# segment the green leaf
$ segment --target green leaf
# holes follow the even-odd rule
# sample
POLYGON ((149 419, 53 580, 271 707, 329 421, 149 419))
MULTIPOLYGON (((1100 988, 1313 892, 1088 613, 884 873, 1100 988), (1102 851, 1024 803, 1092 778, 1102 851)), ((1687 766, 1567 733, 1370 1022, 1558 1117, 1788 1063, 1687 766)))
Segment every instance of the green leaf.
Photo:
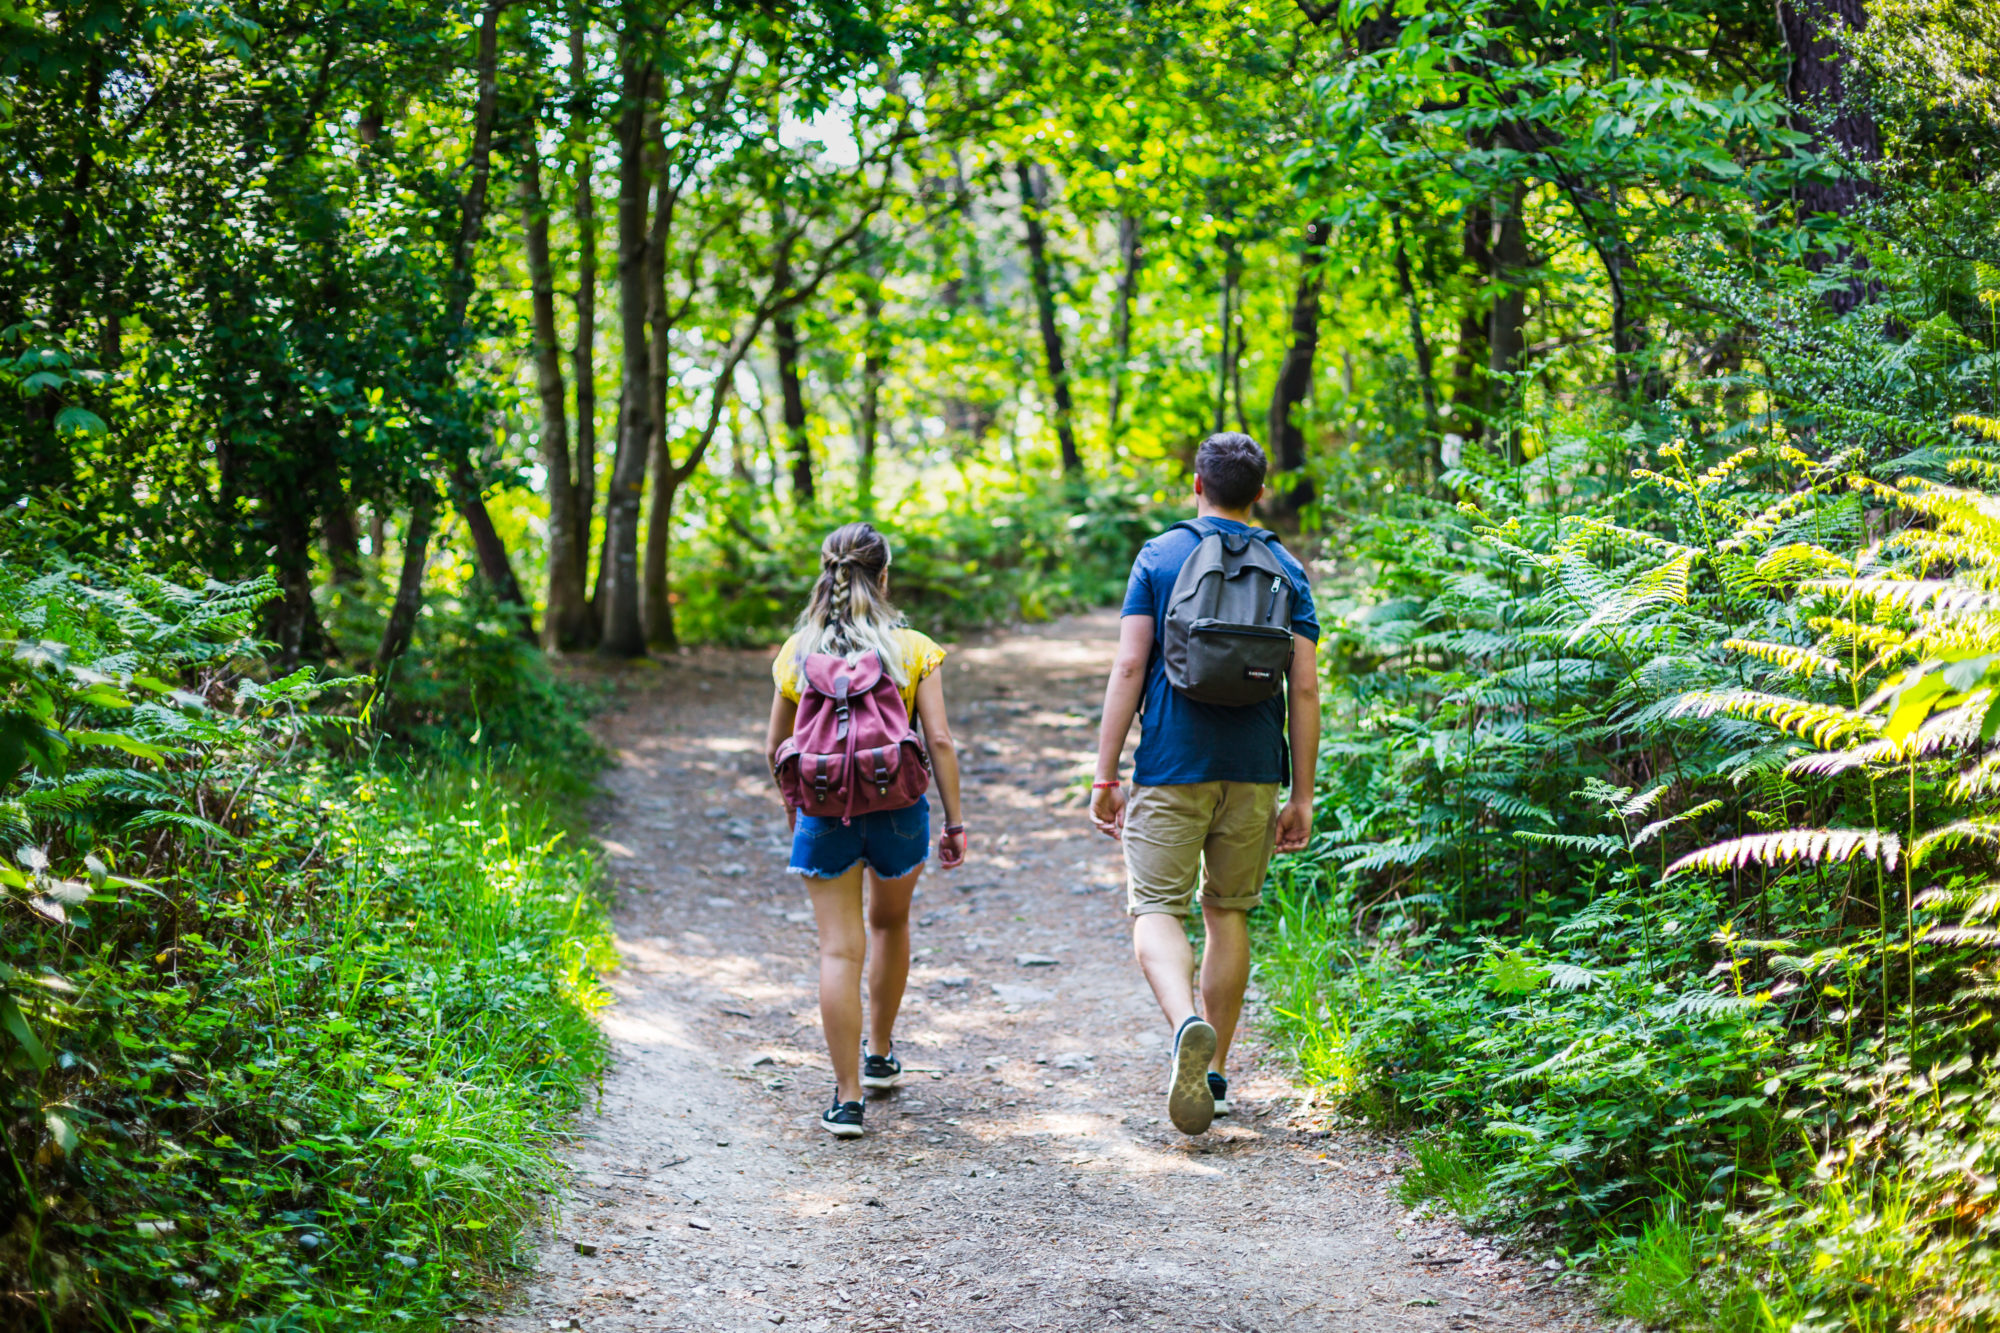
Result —
POLYGON ((101 417, 86 409, 72 405, 62 409, 56 417, 55 428, 59 435, 78 435, 91 438, 103 437, 108 434, 108 427, 101 417))
POLYGON ((46 1067, 50 1060, 49 1054, 28 1023, 12 996, 0 994, 0 1027, 12 1035, 35 1067, 39 1070, 46 1067))
POLYGON ((69 740, 80 746, 98 746, 118 749, 139 758, 161 763, 167 756, 165 752, 155 746, 123 733, 94 731, 72 731, 65 734, 69 740))

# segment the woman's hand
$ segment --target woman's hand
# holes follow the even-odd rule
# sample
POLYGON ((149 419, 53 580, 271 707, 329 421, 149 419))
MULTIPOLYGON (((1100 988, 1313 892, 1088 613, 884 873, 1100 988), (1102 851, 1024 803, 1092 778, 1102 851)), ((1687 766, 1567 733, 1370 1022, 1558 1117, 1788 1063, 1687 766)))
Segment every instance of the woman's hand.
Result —
POLYGON ((957 869, 965 863, 968 847, 968 836, 963 825, 949 827, 939 836, 938 849, 941 868, 948 870, 957 869))

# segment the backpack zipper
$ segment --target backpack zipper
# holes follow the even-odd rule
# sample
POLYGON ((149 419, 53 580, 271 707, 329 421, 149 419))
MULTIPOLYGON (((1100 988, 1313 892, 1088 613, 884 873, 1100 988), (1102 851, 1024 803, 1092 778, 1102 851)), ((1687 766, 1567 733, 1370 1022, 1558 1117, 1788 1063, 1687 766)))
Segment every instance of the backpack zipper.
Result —
POLYGON ((1190 626, 1190 634, 1215 634, 1288 640, 1292 637, 1289 630, 1262 626, 1242 625, 1206 619, 1196 622, 1190 626))
POLYGON ((1272 620, 1275 615, 1276 603, 1283 581, 1282 576, 1274 576, 1271 583, 1270 598, 1265 617, 1267 621, 1272 620))

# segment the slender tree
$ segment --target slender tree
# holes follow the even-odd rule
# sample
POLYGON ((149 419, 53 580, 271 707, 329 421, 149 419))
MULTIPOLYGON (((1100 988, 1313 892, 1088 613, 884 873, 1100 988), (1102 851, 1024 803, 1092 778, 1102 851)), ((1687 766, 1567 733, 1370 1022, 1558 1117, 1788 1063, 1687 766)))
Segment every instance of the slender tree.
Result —
POLYGON ((601 573, 599 653, 612 657, 642 657, 646 648, 641 618, 639 532, 643 492, 652 440, 651 383, 652 367, 647 325, 648 135, 653 73, 642 35, 629 27, 621 36, 622 87, 618 131, 620 174, 617 277, 622 341, 620 426, 615 456, 605 499, 605 537, 601 573))
POLYGON ((1016 164, 1025 242, 1030 262, 1030 274, 1050 391, 1063 473, 1073 479, 1082 476, 1082 461, 1075 439, 1072 398, 1064 350, 1056 313, 1054 283, 1044 227, 1045 193, 1039 168, 1025 160, 1016 164))

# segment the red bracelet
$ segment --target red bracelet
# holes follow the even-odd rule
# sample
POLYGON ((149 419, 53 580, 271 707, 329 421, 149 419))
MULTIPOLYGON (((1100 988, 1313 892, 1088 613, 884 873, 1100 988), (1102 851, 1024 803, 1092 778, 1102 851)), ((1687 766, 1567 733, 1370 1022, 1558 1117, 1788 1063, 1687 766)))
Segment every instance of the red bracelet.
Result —
POLYGON ((1093 782, 1092 789, 1097 790, 1122 787, 1122 782, 1118 780, 1093 782))

